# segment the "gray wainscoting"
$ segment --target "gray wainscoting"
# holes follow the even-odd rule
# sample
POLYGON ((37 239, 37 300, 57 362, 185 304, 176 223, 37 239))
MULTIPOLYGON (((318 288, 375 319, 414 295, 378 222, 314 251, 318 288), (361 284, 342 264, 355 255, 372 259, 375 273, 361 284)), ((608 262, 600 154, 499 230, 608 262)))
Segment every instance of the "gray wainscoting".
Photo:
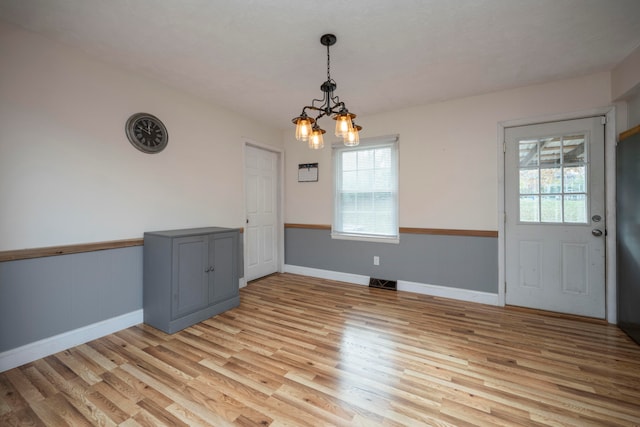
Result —
POLYGON ((23 260, 0 262, 0 352, 12 349, 114 317, 142 309, 142 246, 124 248, 23 260))
POLYGON ((367 276, 390 280, 398 280, 498 294, 498 238, 492 237, 458 236, 419 234, 401 234, 399 244, 332 239, 328 230, 296 228, 286 228, 285 233, 285 264, 367 276), (373 256, 379 256, 380 266, 373 266, 373 256))

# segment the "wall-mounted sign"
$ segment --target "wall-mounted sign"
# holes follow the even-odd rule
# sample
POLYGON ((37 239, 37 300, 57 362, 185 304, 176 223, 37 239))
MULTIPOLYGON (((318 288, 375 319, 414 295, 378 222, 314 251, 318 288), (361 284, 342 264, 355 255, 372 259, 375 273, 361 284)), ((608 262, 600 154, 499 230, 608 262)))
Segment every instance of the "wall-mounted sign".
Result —
POLYGON ((318 182, 318 163, 308 163, 306 164, 299 164, 298 175, 298 182, 318 182))

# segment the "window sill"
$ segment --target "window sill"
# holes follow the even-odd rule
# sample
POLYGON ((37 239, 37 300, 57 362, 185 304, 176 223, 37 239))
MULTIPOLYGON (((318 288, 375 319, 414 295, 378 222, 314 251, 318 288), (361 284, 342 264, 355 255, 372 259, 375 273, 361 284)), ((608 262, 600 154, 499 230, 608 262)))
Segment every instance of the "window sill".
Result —
POLYGON ((331 233, 331 239, 344 240, 360 241, 371 242, 386 243, 399 244, 399 237, 395 236, 391 237, 387 237, 366 235, 353 234, 335 233, 331 233))

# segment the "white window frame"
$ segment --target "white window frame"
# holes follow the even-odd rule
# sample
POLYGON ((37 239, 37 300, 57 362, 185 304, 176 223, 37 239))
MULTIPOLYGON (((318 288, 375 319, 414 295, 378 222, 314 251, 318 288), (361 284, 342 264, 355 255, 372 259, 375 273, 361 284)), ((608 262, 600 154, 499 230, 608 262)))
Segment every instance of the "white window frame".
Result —
POLYGON ((366 241, 392 243, 399 243, 399 141, 398 135, 392 135, 388 136, 362 139, 357 147, 349 147, 345 146, 341 143, 332 144, 333 170, 333 194, 334 198, 331 237, 336 239, 366 241), (342 170, 341 163, 340 154, 344 152, 357 151, 387 146, 392 147, 392 164, 395 170, 394 182, 395 192, 395 202, 393 216, 395 219, 395 235, 384 235, 368 233, 361 233, 345 232, 338 230, 336 224, 340 223, 339 218, 340 214, 339 195, 338 188, 341 182, 341 174, 342 170))

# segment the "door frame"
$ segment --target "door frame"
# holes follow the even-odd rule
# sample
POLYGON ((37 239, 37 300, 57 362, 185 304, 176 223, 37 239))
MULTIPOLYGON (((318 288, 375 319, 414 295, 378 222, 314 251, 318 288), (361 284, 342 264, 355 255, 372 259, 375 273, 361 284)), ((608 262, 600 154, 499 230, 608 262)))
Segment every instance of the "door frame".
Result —
MULTIPOLYGON (((247 138, 243 138, 243 210, 244 217, 242 220, 244 232, 245 228, 247 215, 246 192, 246 150, 248 146, 259 149, 271 152, 276 154, 277 160, 277 199, 276 203, 277 209, 277 231, 276 235, 277 241, 277 258, 276 262, 277 272, 281 273, 284 272, 284 193, 283 195, 285 173, 284 166, 284 150, 280 148, 254 141, 247 138)), ((246 286, 247 268, 246 264, 247 254, 246 233, 242 232, 243 252, 243 276, 240 287, 246 286)))
POLYGON ((616 250, 616 209, 615 196, 616 134, 615 105, 569 113, 565 113, 529 118, 501 121, 497 125, 498 189, 498 304, 503 307, 506 303, 506 258, 505 247, 506 243, 505 224, 506 211, 505 202, 505 128, 530 125, 600 116, 605 116, 607 120, 605 130, 605 200, 607 232, 605 246, 606 255, 605 260, 605 302, 606 320, 613 324, 617 324, 617 293, 616 250))

